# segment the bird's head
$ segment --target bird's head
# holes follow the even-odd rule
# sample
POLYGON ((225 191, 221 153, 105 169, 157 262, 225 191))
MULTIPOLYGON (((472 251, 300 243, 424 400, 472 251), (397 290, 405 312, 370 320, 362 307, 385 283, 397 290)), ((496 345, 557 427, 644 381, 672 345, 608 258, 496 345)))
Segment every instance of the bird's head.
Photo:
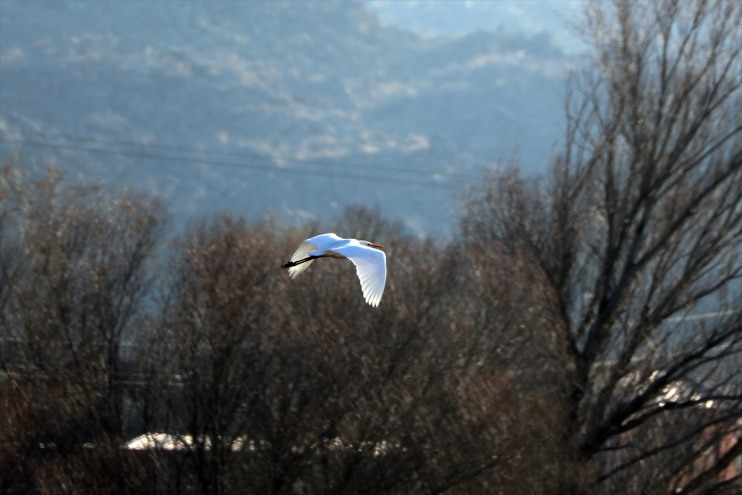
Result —
POLYGON ((368 246, 376 249, 383 250, 384 250, 384 246, 382 245, 373 243, 368 241, 362 240, 360 241, 359 242, 363 245, 368 246))

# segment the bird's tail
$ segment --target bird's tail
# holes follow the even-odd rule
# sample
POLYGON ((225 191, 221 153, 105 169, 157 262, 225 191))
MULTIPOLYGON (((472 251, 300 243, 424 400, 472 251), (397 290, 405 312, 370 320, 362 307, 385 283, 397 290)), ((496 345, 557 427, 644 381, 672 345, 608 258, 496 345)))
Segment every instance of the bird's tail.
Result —
POLYGON ((314 259, 318 257, 316 256, 309 256, 309 257, 302 259, 294 261, 290 261, 282 265, 281 266, 280 268, 284 269, 296 266, 306 262, 312 261, 314 259))

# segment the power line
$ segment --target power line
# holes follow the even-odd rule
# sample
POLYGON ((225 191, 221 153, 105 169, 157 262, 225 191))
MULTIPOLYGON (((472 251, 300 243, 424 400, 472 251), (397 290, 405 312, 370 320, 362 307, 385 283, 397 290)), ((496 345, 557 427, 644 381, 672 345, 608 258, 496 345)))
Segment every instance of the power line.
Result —
MULTIPOLYGON (((141 148, 157 149, 172 152, 195 154, 230 156, 239 158, 252 157, 272 161, 280 161, 285 163, 314 165, 318 164, 335 167, 370 168, 365 164, 322 158, 303 159, 295 158, 276 158, 266 154, 251 150, 227 151, 178 146, 171 146, 159 144, 145 143, 127 140, 113 140, 80 136, 56 132, 55 133, 38 131, 24 131, 25 133, 52 139, 60 139, 81 142, 92 145, 136 147, 141 148)), ((376 161, 373 166, 374 170, 384 170, 397 173, 420 175, 421 171, 409 168, 395 166, 395 167, 380 165, 378 163, 389 163, 389 159, 381 161, 376 161)), ((468 181, 477 181, 481 178, 466 174, 456 173, 449 173, 448 176, 468 181)))
POLYGON ((257 170, 265 172, 291 173, 295 174, 318 175, 336 178, 358 180, 367 180, 430 187, 448 188, 452 185, 427 181, 420 181, 372 175, 361 175, 337 172, 332 172, 313 170, 303 170, 292 168, 284 168, 271 165, 260 165, 248 163, 236 163, 228 161, 188 157, 171 156, 162 154, 133 151, 126 151, 67 144, 61 144, 18 138, 7 138, 0 136, 0 141, 7 142, 15 142, 20 144, 58 149, 73 150, 101 154, 156 160, 161 160, 186 163, 218 166, 257 170))
MULTIPOLYGON (((15 143, 32 146, 81 151, 85 152, 118 156, 123 156, 154 160, 160 160, 257 170, 267 172, 274 172, 324 176, 334 178, 354 180, 363 180, 449 189, 457 184, 401 178, 379 175, 356 174, 345 172, 334 172, 322 170, 305 170, 294 168, 278 167, 272 164, 260 165, 253 163, 236 163, 232 161, 219 160, 186 156, 175 156, 163 153, 125 150, 118 150, 97 146, 91 146, 57 143, 53 143, 49 141, 21 138, 10 138, 0 135, 0 142, 15 143)), ((273 162, 271 157, 255 152, 237 153, 205 151, 191 149, 137 144, 133 142, 129 145, 181 152, 207 154, 221 154, 242 157, 251 156, 258 159, 273 162)), ((295 164, 314 165, 320 163, 335 166, 353 166, 357 168, 366 168, 361 165, 319 160, 289 160, 295 164)), ((73 137, 73 140, 83 141, 93 145, 120 145, 126 142, 106 142, 73 137)), ((393 167, 377 167, 388 170, 394 170, 398 172, 419 174, 421 172, 412 170, 393 167)), ((474 178, 460 174, 447 174, 451 178, 461 177, 470 181, 474 178)))
MULTIPOLYGON (((703 313, 697 313, 680 316, 672 316, 665 319, 664 322, 680 322, 704 320, 713 320, 742 313, 740 310, 724 310, 722 311, 715 311, 703 313)), ((0 336, 0 344, 20 344, 24 341, 21 337, 15 336, 0 336)), ((137 342, 130 340, 121 340, 119 344, 123 347, 134 348, 137 342)), ((684 330, 690 332, 695 332, 695 327, 684 330)), ((616 363, 612 360, 606 360, 607 363, 616 363)))

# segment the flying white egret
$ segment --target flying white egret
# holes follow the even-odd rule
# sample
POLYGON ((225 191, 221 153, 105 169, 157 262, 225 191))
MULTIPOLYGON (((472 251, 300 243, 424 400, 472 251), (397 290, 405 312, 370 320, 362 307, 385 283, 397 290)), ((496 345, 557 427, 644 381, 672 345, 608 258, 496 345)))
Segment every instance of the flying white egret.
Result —
POLYGON ((304 240, 292 256, 290 261, 281 266, 281 268, 288 268, 289 275, 292 279, 307 268, 316 258, 329 257, 351 260, 356 267, 365 301, 372 306, 377 307, 382 297, 385 285, 386 275, 386 257, 381 245, 362 240, 342 238, 333 233, 326 233, 304 240))

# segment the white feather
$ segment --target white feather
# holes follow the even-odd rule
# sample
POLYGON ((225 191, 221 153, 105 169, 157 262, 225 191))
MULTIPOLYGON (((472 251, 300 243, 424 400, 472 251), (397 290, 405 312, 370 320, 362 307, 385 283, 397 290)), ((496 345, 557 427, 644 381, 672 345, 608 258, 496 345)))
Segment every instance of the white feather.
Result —
MULTIPOLYGON (((319 235, 305 240, 291 257, 291 261, 295 262, 312 256, 319 257, 327 256, 348 259, 355 264, 364 297, 367 303, 376 308, 379 304, 384 292, 386 277, 386 254, 381 250, 370 246, 368 242, 354 239, 344 239, 333 233, 319 235)), ((315 261, 311 260, 288 268, 289 276, 293 279, 315 261)))
MULTIPOLYGON (((309 253, 316 250, 317 246, 305 240, 294 253, 291 258, 291 261, 297 261, 308 257, 309 253)), ((288 268, 288 275, 293 279, 300 273, 309 267, 314 261, 309 261, 304 263, 288 268)))
POLYGON ((382 297, 385 286, 386 274, 386 258, 384 252, 375 248, 363 245, 354 239, 345 245, 333 248, 332 251, 344 256, 354 263, 361 286, 364 297, 367 303, 374 307, 378 306, 382 297))

